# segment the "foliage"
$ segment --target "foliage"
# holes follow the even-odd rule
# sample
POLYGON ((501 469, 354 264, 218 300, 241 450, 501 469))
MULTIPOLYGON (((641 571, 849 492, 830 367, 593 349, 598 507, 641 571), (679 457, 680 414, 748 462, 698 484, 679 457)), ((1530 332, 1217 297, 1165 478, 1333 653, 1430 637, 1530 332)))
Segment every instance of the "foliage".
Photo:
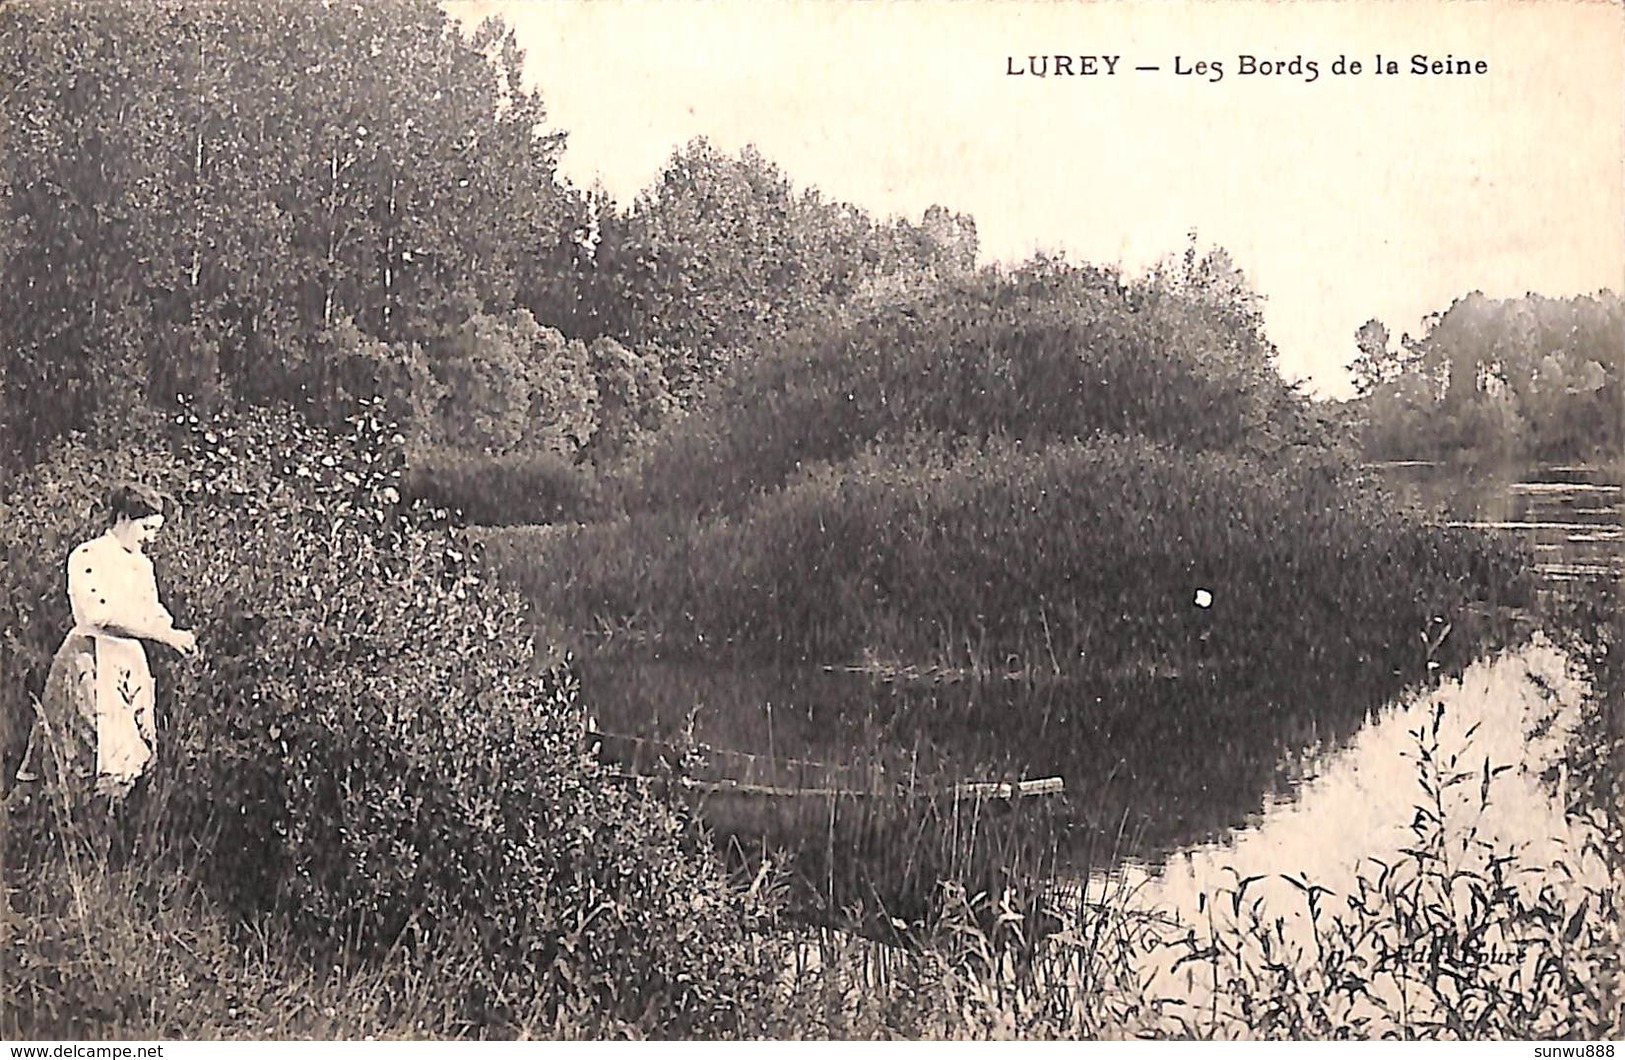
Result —
POLYGON ((655 180, 624 210, 597 189, 585 197, 591 235, 574 243, 568 263, 535 274, 521 292, 521 302, 574 339, 608 338, 660 361, 666 389, 679 401, 689 403, 730 361, 752 359, 808 326, 844 313, 868 311, 973 268, 978 244, 973 220, 933 205, 917 223, 904 219, 877 220, 853 205, 825 200, 815 189, 797 189, 787 175, 752 146, 732 156, 702 138, 677 148, 655 180))
POLYGON ((1008 275, 990 269, 865 316, 853 324, 817 327, 730 373, 693 414, 673 423, 655 439, 632 479, 629 507, 693 512, 736 509, 760 492, 779 488, 802 466, 849 457, 866 444, 918 431, 979 439, 1002 433, 1032 447, 1104 430, 1140 433, 1190 449, 1245 448, 1267 455, 1295 445, 1324 446, 1328 438, 1306 403, 1276 376, 1251 303, 1239 298, 1233 275, 1216 279, 1215 262, 1191 257, 1183 267, 1127 286, 1112 272, 1039 260, 1008 275))
POLYGON ((526 309, 517 309, 501 317, 477 313, 434 345, 430 365, 434 385, 424 400, 431 407, 423 427, 429 445, 476 454, 504 456, 518 452, 574 455, 596 432, 598 394, 588 353, 580 342, 566 340, 557 330, 540 326, 526 309))
POLYGON ((967 269, 976 256, 974 226, 937 208, 927 213, 922 226, 877 225, 854 207, 824 202, 814 191, 798 193, 787 176, 753 147, 745 147, 736 158, 725 154, 702 138, 676 150, 661 173, 627 213, 627 241, 636 248, 646 276, 633 278, 627 289, 640 328, 630 337, 726 357, 757 343, 774 342, 854 295, 868 278, 908 268, 967 269))
POLYGON ((599 483, 590 467, 571 462, 552 452, 522 453, 506 457, 471 456, 457 451, 419 450, 403 478, 403 496, 430 507, 448 509, 472 525, 503 526, 582 521, 598 517, 606 506, 599 483))
POLYGON ((432 0, 399 0, 360 7, 287 0, 253 6, 150 0, 31 2, 7 5, 0 17, 0 91, 17 136, 8 141, 8 207, 0 256, 7 426, 24 457, 63 429, 84 429, 146 398, 167 402, 178 392, 290 400, 319 387, 318 338, 348 319, 364 334, 388 343, 425 341, 483 312, 500 314, 513 306, 518 278, 572 243, 581 215, 574 192, 552 180, 562 138, 540 132, 545 114, 538 96, 520 84, 521 53, 498 23, 465 35, 432 0))
MULTIPOLYGON (((1287 878, 1304 901, 1308 938, 1299 937, 1279 912, 1247 894, 1254 877, 1215 897, 1205 934, 1188 936, 1184 960, 1209 966, 1217 997, 1212 1011, 1189 1017, 1207 1022, 1206 1032, 1224 1037, 1230 1020, 1250 1036, 1269 1038, 1590 1039, 1614 1037, 1620 1030, 1618 907, 1618 883, 1576 885, 1583 871, 1579 863, 1542 876, 1510 850, 1480 836, 1475 818, 1489 803, 1494 778, 1513 766, 1473 762, 1439 747, 1442 705, 1435 705, 1432 723, 1414 730, 1416 777, 1421 794, 1411 829, 1413 840, 1390 862, 1377 860, 1361 868, 1354 891, 1342 899, 1306 879, 1287 878)), ((1577 863, 1596 854, 1575 851, 1577 863)))
MULTIPOLYGON (((1568 796, 1570 812, 1594 824, 1601 834, 1606 854, 1616 865, 1625 864, 1625 760, 1625 610, 1618 583, 1605 581, 1557 596, 1546 605, 1546 620, 1592 691, 1583 704, 1578 736, 1558 778, 1568 796)), ((1621 997, 1625 1000, 1625 983, 1621 983, 1621 997)))
POLYGON ((1625 441, 1621 429, 1621 379, 1625 369, 1625 312, 1619 294, 1606 290, 1593 296, 1557 299, 1531 294, 1517 299, 1493 300, 1476 293, 1457 300, 1448 310, 1428 316, 1421 339, 1403 338, 1397 351, 1384 354, 1379 365, 1364 351, 1381 323, 1369 321, 1355 337, 1363 352, 1352 367, 1362 396, 1356 405, 1366 423, 1364 446, 1372 457, 1422 459, 1584 460, 1615 455, 1625 441))
POLYGON ((629 349, 612 338, 600 337, 589 345, 587 351, 598 394, 597 421, 589 450, 595 459, 611 463, 623 456, 651 431, 657 429, 674 410, 675 402, 664 375, 663 359, 657 351, 629 349))
POLYGON ((676 400, 688 401, 721 365, 858 302, 869 306, 971 268, 977 247, 973 222, 935 206, 919 222, 874 220, 862 211, 795 187, 753 148, 732 157, 699 140, 681 149, 638 201, 625 209, 558 178, 562 133, 548 129, 542 100, 522 83, 522 55, 511 32, 495 19, 469 32, 431 0, 390 0, 364 9, 287 0, 249 7, 160 0, 23 0, 0 13, 0 80, 9 137, 0 190, 0 339, 12 353, 0 374, 0 432, 24 464, 63 430, 92 431, 146 400, 165 407, 180 393, 203 403, 285 401, 339 416, 353 398, 387 394, 419 409, 435 443, 491 453, 579 450, 596 436, 593 455, 614 460, 676 400), (610 410, 601 430, 591 414, 595 379, 610 410))
POLYGON ((875 448, 844 464, 817 467, 730 519, 639 518, 549 536, 530 557, 509 547, 499 563, 552 612, 585 629, 599 623, 656 631, 668 648, 831 663, 872 657, 974 670, 1098 676, 1155 658, 1177 669, 1201 665, 1250 672, 1261 659, 1293 660, 1318 672, 1352 672, 1379 659, 1409 669, 1425 661, 1414 645, 1416 633, 1473 599, 1518 603, 1529 589, 1517 548, 1468 531, 1408 522, 1374 487, 1326 465, 1267 469, 1239 456, 1188 453, 1138 440, 1109 436, 1030 451, 1017 440, 997 440, 944 456, 939 440, 875 448), (1200 587, 1217 601, 1206 611, 1192 604, 1200 587))
POLYGON ((1396 351, 1387 328, 1380 320, 1373 318, 1362 324, 1355 334, 1355 342, 1359 354, 1347 367, 1353 377, 1357 394, 1362 397, 1369 395, 1380 385, 1397 377, 1406 368, 1403 343, 1396 351))
MULTIPOLYGON (((568 674, 534 667, 532 640, 519 604, 486 583, 464 537, 398 506, 402 440, 374 403, 335 436, 278 411, 257 411, 216 419, 185 413, 179 458, 170 463, 183 505, 155 554, 164 593, 181 624, 197 624, 202 651, 196 660, 154 657, 164 704, 159 771, 144 830, 147 858, 182 867, 240 916, 270 916, 315 948, 378 956, 399 945, 445 946, 480 956, 446 1001, 470 1024, 511 1027, 522 999, 537 998, 551 1016, 633 1026, 657 1010, 666 1034, 700 1033, 733 1026, 752 987, 739 944, 752 912, 728 887, 697 834, 654 799, 619 788, 579 752, 582 715, 568 674)), ((61 525, 73 516, 73 505, 41 502, 86 492, 86 458, 73 453, 32 473, 30 510, 61 525)), ((26 590, 44 598, 55 586, 49 583, 26 590)))

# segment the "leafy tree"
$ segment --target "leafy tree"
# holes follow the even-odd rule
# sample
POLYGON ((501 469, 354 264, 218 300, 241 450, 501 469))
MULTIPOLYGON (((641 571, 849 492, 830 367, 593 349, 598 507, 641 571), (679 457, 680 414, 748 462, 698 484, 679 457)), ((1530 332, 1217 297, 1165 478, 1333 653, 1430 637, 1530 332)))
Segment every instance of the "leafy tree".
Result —
POLYGON ((501 316, 478 314, 445 337, 431 363, 434 391, 430 438, 438 446, 500 456, 522 448, 573 454, 591 438, 596 427, 597 392, 587 351, 580 342, 566 340, 558 331, 540 326, 527 310, 517 309, 501 316))
POLYGON ((879 223, 854 205, 828 201, 813 190, 798 191, 784 173, 752 147, 730 156, 701 138, 677 150, 660 175, 625 212, 618 210, 599 192, 589 197, 591 238, 578 240, 567 281, 548 274, 527 301, 542 319, 565 321, 558 326, 580 338, 612 337, 628 348, 661 351, 670 392, 686 403, 730 361, 747 353, 754 356, 833 315, 861 313, 971 270, 976 256, 975 224, 968 218, 933 206, 918 225, 902 219, 879 223))
POLYGON ((1558 300, 1533 294, 1518 299, 1493 300, 1475 292, 1425 319, 1421 338, 1406 337, 1386 374, 1362 396, 1368 446, 1373 455, 1402 456, 1473 454, 1513 458, 1578 459, 1617 452, 1625 439, 1620 381, 1625 372, 1625 319, 1619 295, 1606 291, 1594 296, 1558 300))
POLYGON ((175 123, 170 108, 153 88, 154 68, 163 52, 162 22, 127 4, 69 4, 12 4, 0 9, 0 111, 6 115, 5 190, 7 249, 0 266, 0 342, 8 351, 2 367, 10 445, 0 447, 26 457, 37 452, 37 443, 63 426, 91 426, 102 409, 129 403, 144 362, 141 337, 150 316, 140 298, 155 268, 143 237, 150 208, 163 186, 162 131, 175 123))
POLYGON ((631 215, 652 281, 637 293, 645 336, 674 346, 726 350, 744 347, 757 333, 781 331, 785 317, 806 304, 814 278, 805 267, 803 234, 796 229, 795 195, 789 178, 752 148, 746 148, 737 159, 728 157, 704 140, 695 140, 675 154, 653 186, 639 197, 631 215))
POLYGON ((1391 338, 1387 328, 1375 317, 1363 323, 1354 335, 1359 356, 1346 366, 1353 376, 1357 394, 1366 397, 1381 384, 1397 375, 1401 367, 1398 355, 1391 347, 1391 338))
POLYGON ((1275 454, 1287 446, 1325 446, 1330 438, 1325 417, 1314 412, 1303 393, 1285 384, 1278 370, 1278 352, 1264 330, 1263 298, 1222 246, 1199 251, 1196 232, 1192 232, 1181 255, 1161 260, 1146 278, 1131 285, 1131 297, 1153 329, 1153 343, 1172 352, 1180 371, 1190 371, 1209 394, 1209 407, 1191 420, 1190 430, 1218 445, 1241 444, 1259 453, 1275 454))
POLYGON ((0 336, 15 354, 4 366, 5 424, 22 448, 145 398, 167 401, 177 392, 260 401, 320 392, 329 335, 344 322, 385 342, 428 342, 476 315, 512 309, 520 280, 557 256, 579 224, 577 197, 554 178, 562 136, 546 130, 543 103, 520 82, 521 57, 511 33, 494 22, 467 36, 432 0, 357 5, 281 0, 259 5, 181 3, 177 0, 25 0, 0 11, 0 92, 9 127, 0 336))

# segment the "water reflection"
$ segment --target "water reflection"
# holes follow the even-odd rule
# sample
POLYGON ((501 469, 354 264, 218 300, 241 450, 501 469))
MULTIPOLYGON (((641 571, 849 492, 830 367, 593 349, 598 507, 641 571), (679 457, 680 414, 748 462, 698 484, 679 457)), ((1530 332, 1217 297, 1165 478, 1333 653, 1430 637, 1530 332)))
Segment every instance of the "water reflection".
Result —
MULTIPOLYGON (((1258 682, 1252 687, 1203 675, 1143 675, 1096 685, 951 684, 911 685, 810 668, 726 668, 712 664, 602 657, 583 661, 582 681, 606 731, 670 740, 689 727, 701 742, 732 751, 881 767, 895 781, 1062 777, 1068 794, 1053 818, 1062 863, 1082 872, 1111 865, 1112 879, 1154 884, 1157 900, 1178 909, 1230 878, 1219 871, 1326 873, 1391 842, 1408 821, 1414 782, 1401 745, 1415 704, 1394 704, 1395 680, 1340 681, 1293 673, 1285 687, 1258 682)), ((1562 469, 1531 478, 1453 475, 1430 466, 1381 469, 1402 501, 1460 522, 1493 524, 1530 537, 1546 579, 1607 576, 1620 569, 1621 496, 1618 485, 1587 469, 1562 469)), ((1532 689, 1527 670, 1552 665, 1549 651, 1518 662, 1476 665, 1453 689, 1452 723, 1483 723, 1478 742, 1497 761, 1518 761, 1522 737, 1517 725, 1532 689)), ((1550 836, 1550 807, 1509 818, 1512 827, 1550 836)))
MULTIPOLYGON (((1331 891, 1325 907, 1340 910, 1342 897, 1357 892, 1357 874, 1374 880, 1381 860, 1392 864, 1401 849, 1416 842, 1411 827, 1417 807, 1430 801, 1418 782, 1416 731, 1430 729, 1435 706, 1442 706, 1436 758, 1475 775, 1473 781, 1442 793, 1446 835, 1475 836, 1501 852, 1516 851, 1523 870, 1509 880, 1528 901, 1545 885, 1571 896, 1607 882, 1611 870, 1577 823, 1565 815, 1564 758, 1583 692, 1560 653, 1538 636, 1532 645, 1470 667, 1462 678, 1383 710, 1344 748, 1326 757, 1289 803, 1273 806, 1261 821, 1216 841, 1187 847, 1153 864, 1127 862, 1087 879, 1093 896, 1128 894, 1128 905, 1195 928, 1203 939, 1211 916, 1224 932, 1235 919, 1222 895, 1242 878, 1254 877, 1247 900, 1262 899, 1267 924, 1282 920, 1287 938, 1307 945, 1310 933, 1303 894, 1284 877, 1302 877, 1331 891), (1476 779, 1486 764, 1513 767, 1480 785, 1476 779)), ((1146 953, 1142 972, 1153 994, 1180 998, 1200 1011, 1212 999, 1204 965, 1176 966, 1180 948, 1146 953)), ((1456 852, 1461 868, 1478 867, 1485 854, 1476 846, 1456 852)))
POLYGON ((694 738, 717 748, 773 756, 878 763, 897 781, 1062 777, 1067 788, 1061 840, 1065 862, 1099 865, 1122 855, 1153 859, 1170 850, 1213 838, 1257 818, 1313 774, 1317 757, 1354 734, 1381 699, 1339 683, 1301 684, 1292 694, 1154 677, 1102 686, 948 685, 917 687, 874 681, 858 675, 809 669, 728 669, 692 663, 590 658, 582 665, 583 684, 610 713, 599 719, 606 730, 657 739, 673 739, 692 723, 694 738))
POLYGON ((1601 469, 1569 466, 1532 469, 1490 469, 1470 476, 1429 464, 1401 463, 1373 466, 1384 482, 1404 503, 1463 524, 1503 529, 1527 538, 1535 552, 1538 573, 1553 582, 1625 573, 1625 554, 1622 550, 1622 526, 1625 522, 1625 496, 1618 478, 1601 469))
MULTIPOLYGON (((1347 884, 1359 860, 1396 850, 1411 838, 1409 826, 1423 794, 1418 785, 1415 730, 1430 723, 1433 704, 1445 707, 1438 740, 1443 753, 1461 755, 1460 768, 1478 772, 1486 761, 1515 768, 1493 780, 1489 811, 1477 820, 1481 837, 1500 843, 1522 846, 1532 861, 1547 861, 1567 848, 1568 829, 1555 790, 1541 783, 1540 774, 1561 762, 1565 740, 1576 717, 1580 691, 1561 655, 1545 641, 1473 666, 1461 678, 1383 710, 1344 747, 1322 759, 1289 801, 1276 803, 1255 826, 1239 829, 1218 841, 1191 846, 1161 861, 1155 894, 1171 906, 1194 906, 1196 890, 1228 864, 1247 874, 1312 872, 1315 878, 1347 884), (1529 731, 1545 720, 1553 721, 1536 741, 1529 738, 1529 731)), ((1478 785, 1457 788, 1455 810, 1464 817, 1477 809, 1478 785)))
MULTIPOLYGON (((1130 894, 1135 904, 1200 926, 1216 907, 1213 898, 1243 878, 1258 877, 1249 897, 1263 897, 1266 908, 1301 936, 1306 930, 1302 895, 1284 877, 1306 877, 1338 894, 1352 893, 1358 872, 1375 873, 1373 858, 1390 859, 1413 838, 1409 826, 1425 796, 1418 783, 1416 730, 1429 725, 1435 706, 1442 707, 1438 741, 1442 752, 1461 755, 1461 769, 1512 766, 1489 783, 1487 805, 1476 782, 1456 790, 1448 812, 1450 834, 1475 834, 1503 850, 1515 850, 1530 872, 1516 880, 1527 896, 1547 883, 1569 890, 1604 881, 1609 871, 1565 815, 1564 758, 1583 692, 1560 653, 1538 633, 1531 645, 1474 664, 1435 691, 1404 698, 1375 712, 1345 745, 1306 756, 1308 767, 1288 799, 1266 798, 1267 808, 1257 818, 1216 838, 1188 845, 1154 860, 1127 860, 1083 880, 1085 895, 1130 894)), ((1587 468, 1551 469, 1522 481, 1505 477, 1467 480, 1445 475, 1438 468, 1409 466, 1383 470, 1406 502, 1463 522, 1495 524, 1534 543, 1542 581, 1552 590, 1572 579, 1616 579, 1621 575, 1621 498, 1618 484, 1587 468)), ((1154 969, 1153 988, 1203 1004, 1207 996, 1197 969, 1176 973, 1168 953, 1154 969)))

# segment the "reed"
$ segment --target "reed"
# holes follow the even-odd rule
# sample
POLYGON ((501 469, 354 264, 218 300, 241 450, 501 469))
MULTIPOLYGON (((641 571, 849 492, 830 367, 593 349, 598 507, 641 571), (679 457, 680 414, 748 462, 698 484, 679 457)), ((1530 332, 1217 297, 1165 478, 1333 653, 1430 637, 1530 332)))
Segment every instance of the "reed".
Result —
MULTIPOLYGON (((902 947, 829 926, 766 919, 735 942, 739 960, 755 965, 760 987, 737 1032, 773 1038, 1456 1038, 1617 1039, 1624 1029, 1618 879, 1577 871, 1571 886, 1511 848, 1476 837, 1470 824, 1501 769, 1438 743, 1435 714, 1413 732, 1417 816, 1410 843, 1364 868, 1349 893, 1332 894, 1317 880, 1293 876, 1286 904, 1246 879, 1210 894, 1200 924, 1183 923, 1143 901, 1121 875, 1067 872, 1094 885, 1064 888, 1010 879, 999 889, 977 890, 950 879, 902 947), (1182 962, 1207 992, 1177 991, 1148 975, 1148 961, 1166 967, 1182 962)), ((653 1011, 638 1025, 594 1020, 590 1012, 534 1012, 497 1026, 472 1023, 446 1003, 475 952, 455 946, 402 946, 385 955, 320 963, 272 922, 234 923, 183 877, 146 868, 110 871, 103 862, 54 856, 25 871, 8 859, 6 899, 14 914, 0 921, 9 960, 0 1031, 9 1037, 341 1037, 612 1036, 661 1033, 668 1015, 653 1011)), ((1616 618, 1588 632, 1596 650, 1581 657, 1590 682, 1571 760, 1597 763, 1596 780, 1617 772, 1619 746, 1602 723, 1617 706, 1616 618)), ((1584 824, 1599 853, 1618 849, 1619 816, 1599 812, 1618 789, 1580 782, 1568 788, 1570 820, 1584 824)), ((757 897, 784 908, 784 878, 769 866, 751 878, 757 897)))
MULTIPOLYGON (((1410 518, 1372 482, 1315 466, 1269 469, 1226 455, 1181 453, 1140 439, 1103 437, 1030 451, 1012 442, 990 442, 949 457, 913 446, 877 448, 843 465, 822 468, 724 518, 649 513, 576 529, 502 533, 492 551, 499 571, 521 589, 540 613, 589 637, 596 629, 673 653, 717 659, 856 666, 897 673, 928 671, 973 680, 1007 677, 1096 680, 1138 670, 1251 676, 1299 669, 1354 678, 1397 668, 1408 681, 1430 660, 1414 646, 1417 633, 1473 604, 1526 606, 1533 592, 1526 557, 1514 540, 1410 518), (1198 589, 1211 594, 1210 608, 1194 606, 1198 589)), ((1460 634, 1443 651, 1472 653, 1460 634)))

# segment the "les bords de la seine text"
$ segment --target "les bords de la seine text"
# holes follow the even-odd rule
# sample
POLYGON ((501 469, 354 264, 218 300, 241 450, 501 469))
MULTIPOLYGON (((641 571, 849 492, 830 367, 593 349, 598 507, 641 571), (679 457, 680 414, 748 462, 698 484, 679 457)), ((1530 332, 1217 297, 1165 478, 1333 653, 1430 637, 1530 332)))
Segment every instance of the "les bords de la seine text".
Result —
POLYGON ((1127 75, 1168 74, 1213 82, 1232 77, 1293 79, 1308 83, 1318 80, 1324 72, 1339 77, 1372 75, 1441 77, 1487 75, 1490 71, 1489 61, 1482 58, 1418 53, 1398 58, 1380 53, 1364 59, 1343 55, 1327 60, 1298 55, 1280 56, 1237 55, 1232 58, 1197 57, 1180 54, 1168 59, 1126 60, 1122 54, 1054 54, 1006 55, 1005 76, 1031 78, 1108 77, 1127 75))

